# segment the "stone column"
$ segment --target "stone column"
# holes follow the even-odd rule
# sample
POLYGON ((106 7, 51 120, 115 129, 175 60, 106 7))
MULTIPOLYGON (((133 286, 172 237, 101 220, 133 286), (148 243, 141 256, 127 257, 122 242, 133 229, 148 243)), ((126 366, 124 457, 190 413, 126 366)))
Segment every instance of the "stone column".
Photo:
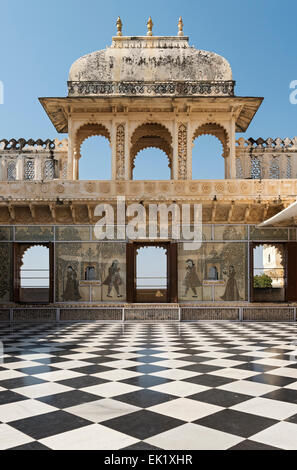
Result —
POLYGON ((35 175, 34 179, 39 181, 43 179, 43 167, 45 163, 45 158, 43 158, 39 155, 35 157, 35 175))
POLYGON ((126 158, 127 154, 126 150, 127 146, 126 135, 126 124, 122 122, 121 123, 117 123, 113 129, 115 133, 113 140, 113 152, 112 152, 114 164, 113 165, 113 179, 122 180, 126 179, 126 158))
POLYGON ((172 162, 172 168, 171 179, 175 179, 174 180, 178 179, 178 124, 176 119, 175 118, 173 125, 173 133, 172 140, 173 138, 172 145, 173 149, 172 162))
MULTIPOLYGON (((229 138, 229 157, 228 155, 229 164, 227 165, 229 172, 228 170, 228 175, 225 175, 226 178, 232 178, 230 179, 236 178, 236 149, 235 128, 235 118, 233 114, 230 124, 229 129, 230 127, 229 138)), ((227 168, 225 167, 225 173, 227 168)))
POLYGON ((17 157, 16 162, 16 180, 24 180, 24 165, 25 159, 21 155, 17 157))
POLYGON ((71 115, 69 115, 68 126, 68 148, 67 169, 67 179, 69 180, 73 180, 78 179, 78 162, 74 165, 75 156, 74 153, 75 145, 74 138, 75 140, 74 127, 73 122, 71 118, 71 115))
POLYGON ((187 173, 188 165, 187 161, 188 155, 188 122, 178 122, 178 130, 177 134, 178 142, 178 149, 177 160, 178 166, 177 179, 184 180, 188 179, 187 173))

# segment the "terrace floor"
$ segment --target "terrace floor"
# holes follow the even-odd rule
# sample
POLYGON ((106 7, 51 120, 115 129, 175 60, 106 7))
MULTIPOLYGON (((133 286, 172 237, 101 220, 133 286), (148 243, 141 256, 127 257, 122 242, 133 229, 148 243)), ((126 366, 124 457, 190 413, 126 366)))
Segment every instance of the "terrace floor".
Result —
POLYGON ((12 326, 6 323, 0 324, 0 339, 3 344, 4 355, 0 367, 0 449, 93 449, 116 450, 160 449, 173 450, 216 449, 297 449, 297 351, 295 360, 294 352, 297 348, 297 324, 281 323, 225 323, 211 322, 189 323, 124 323, 79 323, 43 324, 18 323, 12 326))

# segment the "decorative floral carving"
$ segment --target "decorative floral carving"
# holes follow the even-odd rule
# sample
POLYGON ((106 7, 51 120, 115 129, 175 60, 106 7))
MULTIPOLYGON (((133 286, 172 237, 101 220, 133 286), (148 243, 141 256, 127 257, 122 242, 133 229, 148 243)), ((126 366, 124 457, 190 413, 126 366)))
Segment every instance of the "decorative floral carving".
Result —
POLYGON ((178 178, 181 179, 186 179, 187 177, 187 126, 184 124, 180 124, 178 128, 178 178))
POLYGON ((212 81, 162 82, 158 83, 154 82, 132 81, 119 82, 99 81, 84 81, 80 82, 72 81, 68 83, 68 92, 69 96, 89 95, 159 95, 178 95, 182 96, 186 95, 195 96, 211 95, 218 96, 234 96, 234 81, 212 81))
POLYGON ((116 174, 116 178, 119 179, 124 179, 125 177, 125 127, 122 123, 117 126, 116 137, 116 169, 117 167, 116 174))

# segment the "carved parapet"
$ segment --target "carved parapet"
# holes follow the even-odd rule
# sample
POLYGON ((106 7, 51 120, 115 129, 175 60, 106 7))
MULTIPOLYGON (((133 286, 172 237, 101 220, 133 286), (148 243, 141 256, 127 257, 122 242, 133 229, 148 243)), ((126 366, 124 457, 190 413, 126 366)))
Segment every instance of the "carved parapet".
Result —
POLYGON ((250 138, 247 140, 241 138, 237 140, 236 152, 236 156, 242 168, 242 172, 237 171, 237 177, 257 179, 272 179, 297 178, 297 136, 292 139, 288 138, 283 139, 279 138, 274 139, 270 138, 265 140, 261 138, 256 139, 250 138))
POLYGON ((274 139, 270 138, 265 139, 261 138, 256 139, 250 138, 246 140, 241 137, 236 141, 237 145, 237 148, 248 150, 252 149, 253 150, 258 150, 262 151, 265 150, 272 151, 270 150, 285 151, 289 150, 292 151, 297 151, 297 136, 291 139, 287 137, 284 139, 279 138, 274 139))
POLYGON ((36 140, 31 139, 27 140, 23 139, 3 139, 0 143, 0 180, 5 181, 28 180, 50 180, 58 178, 64 180, 67 176, 67 163, 68 139, 58 140, 59 139, 52 140, 48 139, 44 141, 40 139, 36 140))

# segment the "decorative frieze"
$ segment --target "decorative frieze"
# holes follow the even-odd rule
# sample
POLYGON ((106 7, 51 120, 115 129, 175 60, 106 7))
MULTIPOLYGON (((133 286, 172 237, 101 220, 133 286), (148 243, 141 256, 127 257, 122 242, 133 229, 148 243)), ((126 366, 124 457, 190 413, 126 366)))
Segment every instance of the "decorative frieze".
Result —
POLYGON ((97 96, 104 95, 120 95, 125 96, 129 95, 154 96, 234 96, 234 81, 198 81, 194 82, 186 81, 155 82, 133 81, 112 82, 100 81, 70 81, 68 84, 68 96, 94 95, 97 96))

